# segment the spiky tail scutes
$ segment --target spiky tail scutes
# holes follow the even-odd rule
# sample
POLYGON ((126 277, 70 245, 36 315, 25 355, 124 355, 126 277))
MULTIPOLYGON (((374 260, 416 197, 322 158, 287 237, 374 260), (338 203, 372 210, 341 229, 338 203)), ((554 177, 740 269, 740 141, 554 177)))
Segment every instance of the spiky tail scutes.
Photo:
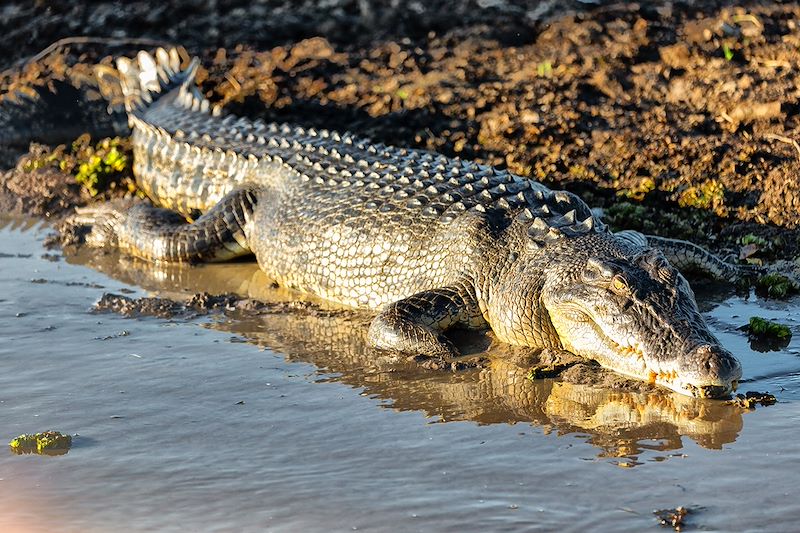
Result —
POLYGON ((168 97, 176 99, 183 106, 192 110, 206 112, 213 111, 208 100, 204 97, 195 84, 195 77, 200 64, 198 58, 193 58, 186 68, 181 69, 181 54, 177 48, 166 49, 158 48, 154 55, 144 51, 138 52, 135 60, 122 57, 116 62, 119 73, 126 111, 131 115, 138 116, 161 99, 168 97))
POLYGON ((15 165, 19 156, 27 152, 30 141, 53 145, 68 143, 86 132, 94 138, 131 135, 130 116, 142 111, 164 96, 174 94, 180 105, 188 109, 217 112, 211 106, 193 83, 199 63, 196 59, 190 62, 183 48, 158 48, 154 54, 140 51, 134 60, 122 57, 117 60, 117 69, 102 65, 95 66, 94 76, 72 76, 68 73, 66 79, 48 79, 46 84, 28 86, 0 96, 0 167, 10 167, 15 165), (187 63, 187 67, 181 70, 181 65, 187 63))

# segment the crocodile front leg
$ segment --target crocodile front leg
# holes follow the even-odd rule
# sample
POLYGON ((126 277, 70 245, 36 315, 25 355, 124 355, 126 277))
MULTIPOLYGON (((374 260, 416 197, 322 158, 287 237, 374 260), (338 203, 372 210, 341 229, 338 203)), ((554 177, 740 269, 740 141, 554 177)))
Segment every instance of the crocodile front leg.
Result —
POLYGON ((76 214, 65 221, 66 233, 90 245, 98 247, 110 246, 137 257, 153 261, 186 262, 211 262, 224 261, 251 253, 247 234, 252 214, 258 199, 258 188, 244 187, 231 192, 210 210, 191 223, 175 212, 128 200, 112 202, 78 210, 76 214))
POLYGON ((457 325, 476 328, 488 326, 480 310, 472 291, 465 285, 461 284, 420 292, 402 300, 390 304, 372 321, 369 331, 369 343, 375 347, 398 352, 426 361, 426 366, 440 367, 459 354, 458 350, 449 339, 444 336, 444 332, 457 325))

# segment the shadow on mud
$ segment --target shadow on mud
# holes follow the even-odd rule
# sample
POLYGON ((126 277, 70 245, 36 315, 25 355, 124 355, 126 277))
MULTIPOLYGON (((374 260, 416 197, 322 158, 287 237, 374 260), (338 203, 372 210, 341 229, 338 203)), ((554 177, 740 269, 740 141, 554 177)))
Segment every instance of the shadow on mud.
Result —
MULTIPOLYGON (((382 406, 403 411, 422 411, 436 422, 473 421, 479 424, 528 423, 548 434, 577 435, 601 450, 597 457, 610 458, 622 466, 635 466, 643 453, 662 461, 682 448, 686 436, 705 448, 718 449, 736 440, 743 426, 742 411, 718 401, 691 398, 627 380, 594 366, 580 365, 555 378, 529 380, 530 357, 493 340, 490 334, 459 333, 454 340, 468 357, 479 355, 488 361, 482 367, 453 373, 427 371, 367 347, 366 337, 370 316, 277 287, 252 263, 243 262, 223 265, 154 265, 111 255, 67 251, 64 256, 69 263, 87 265, 123 282, 138 285, 166 299, 185 303, 193 293, 236 294, 241 298, 232 306, 230 297, 204 325, 282 355, 288 361, 315 364, 322 381, 337 381, 362 390, 361 394, 380 401, 382 406)), ((172 318, 186 318, 185 312, 172 318)))

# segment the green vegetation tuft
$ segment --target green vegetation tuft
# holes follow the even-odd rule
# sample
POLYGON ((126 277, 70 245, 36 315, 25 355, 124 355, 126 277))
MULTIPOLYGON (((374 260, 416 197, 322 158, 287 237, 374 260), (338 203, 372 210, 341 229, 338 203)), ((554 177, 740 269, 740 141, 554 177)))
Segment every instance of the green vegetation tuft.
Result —
POLYGON ((119 140, 105 139, 95 147, 95 152, 86 162, 80 163, 75 177, 76 181, 82 185, 94 196, 98 194, 98 188, 105 188, 115 175, 122 172, 128 164, 128 158, 118 150, 119 140))
POLYGON ((749 323, 748 330, 749 336, 760 337, 766 337, 784 340, 790 339, 792 335, 789 327, 760 317, 751 317, 749 323))
POLYGON ((726 60, 726 61, 730 61, 733 59, 734 55, 733 51, 730 48, 727 44, 723 44, 722 47, 723 55, 726 60))
POLYGON ((132 192, 136 189, 131 177, 131 147, 130 140, 118 137, 102 139, 94 145, 86 133, 74 141, 68 149, 64 144, 51 150, 46 148, 31 154, 22 164, 22 170, 29 172, 48 167, 56 168, 65 173, 73 175, 75 179, 90 195, 95 196, 101 192, 122 185, 132 192))
POLYGON ((775 298, 785 298, 786 296, 797 292, 797 288, 790 279, 783 275, 775 273, 771 273, 760 277, 756 282, 756 288, 767 296, 775 298))
POLYGON ((66 453, 70 447, 72 442, 72 437, 53 430, 34 434, 24 434, 17 437, 10 442, 9 445, 13 453, 20 454, 28 454, 32 453, 43 454, 57 454, 66 453))
POLYGON ((715 216, 711 212, 702 210, 674 211, 664 206, 655 208, 646 204, 624 201, 610 205, 604 209, 603 220, 612 231, 631 230, 639 231, 646 234, 660 235, 672 238, 684 239, 702 243, 706 237, 711 219, 715 216))
POLYGON ((543 61, 537 64, 537 73, 539 77, 549 77, 553 74, 553 69, 551 61, 543 61))
POLYGON ((770 242, 762 237, 757 236, 753 234, 748 234, 743 236, 740 240, 741 245, 745 246, 747 245, 754 244, 760 247, 766 247, 770 246, 770 242))
POLYGON ((700 209, 713 209, 716 214, 722 215, 726 214, 724 206, 724 195, 725 191, 723 185, 714 179, 710 179, 698 186, 690 186, 681 193, 678 198, 678 205, 681 207, 690 207, 700 209))

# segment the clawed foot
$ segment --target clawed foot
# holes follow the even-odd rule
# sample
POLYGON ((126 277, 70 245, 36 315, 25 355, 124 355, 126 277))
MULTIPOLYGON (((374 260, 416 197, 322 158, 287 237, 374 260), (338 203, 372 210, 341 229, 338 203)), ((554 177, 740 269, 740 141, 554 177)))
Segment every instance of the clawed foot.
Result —
POLYGON ((86 245, 96 247, 112 246, 116 244, 118 232, 123 223, 129 211, 138 201, 134 199, 121 199, 76 209, 75 214, 68 217, 58 226, 62 245, 86 245))

